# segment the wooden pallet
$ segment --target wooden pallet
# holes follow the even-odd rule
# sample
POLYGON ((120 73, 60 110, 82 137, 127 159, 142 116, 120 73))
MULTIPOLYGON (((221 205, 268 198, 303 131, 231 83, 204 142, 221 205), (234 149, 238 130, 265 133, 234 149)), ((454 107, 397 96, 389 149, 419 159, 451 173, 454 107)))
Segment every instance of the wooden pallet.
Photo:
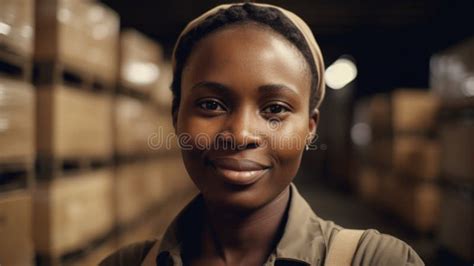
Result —
POLYGON ((115 153, 114 156, 113 161, 115 165, 119 165, 132 163, 137 162, 144 162, 157 160, 163 158, 181 158, 181 151, 176 147, 175 149, 173 146, 173 149, 155 153, 150 153, 128 154, 123 154, 115 153))
POLYGON ((133 89, 122 84, 120 84, 117 88, 117 94, 127 96, 141 101, 146 103, 150 103, 151 105, 151 99, 150 92, 141 91, 133 89))
POLYGON ((30 82, 32 78, 32 62, 31 58, 24 56, 18 54, 8 49, 8 47, 2 46, 0 44, 0 73, 1 75, 28 82, 30 82))
POLYGON ((49 85, 64 85, 91 91, 109 93, 113 92, 115 85, 114 83, 105 81, 95 74, 86 72, 65 63, 59 61, 55 61, 35 61, 33 71, 33 80, 36 86, 49 85))
POLYGON ((59 255, 37 254, 35 260, 37 266, 48 266, 71 265, 97 265, 103 258, 117 249, 117 245, 116 234, 114 230, 105 235, 98 238, 92 241, 82 248, 59 255))
POLYGON ((90 157, 80 158, 48 158, 42 157, 36 159, 35 164, 36 178, 43 181, 48 180, 52 180, 59 177, 72 173, 83 172, 100 169, 106 167, 113 165, 113 158, 94 158, 90 157))
POLYGON ((19 189, 27 189, 31 187, 33 183, 34 177, 34 167, 33 160, 25 158, 21 160, 17 160, 10 162, 0 162, 0 193, 19 189))

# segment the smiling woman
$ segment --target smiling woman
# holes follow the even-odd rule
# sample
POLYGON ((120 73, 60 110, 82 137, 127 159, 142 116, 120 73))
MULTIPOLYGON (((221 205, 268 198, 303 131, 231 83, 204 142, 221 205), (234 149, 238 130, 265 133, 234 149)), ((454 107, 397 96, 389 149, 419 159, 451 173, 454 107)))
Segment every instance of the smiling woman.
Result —
POLYGON ((400 240, 369 229, 360 234, 345 234, 341 227, 317 217, 298 192, 292 182, 299 168, 304 149, 315 136, 319 117, 318 108, 324 96, 322 55, 310 30, 300 18, 286 10, 271 5, 246 3, 220 6, 209 11, 190 23, 180 36, 174 51, 174 80, 172 86, 174 96, 172 112, 176 133, 188 135, 192 149, 182 149, 182 156, 189 175, 201 192, 177 217, 162 239, 144 242, 123 248, 104 260, 101 265, 319 265, 329 264, 328 254, 339 248, 336 243, 339 238, 347 252, 337 253, 346 258, 347 265, 423 265, 422 261, 412 249, 400 240), (347 245, 353 241, 353 248, 347 245), (203 136, 207 141, 201 142, 203 136))

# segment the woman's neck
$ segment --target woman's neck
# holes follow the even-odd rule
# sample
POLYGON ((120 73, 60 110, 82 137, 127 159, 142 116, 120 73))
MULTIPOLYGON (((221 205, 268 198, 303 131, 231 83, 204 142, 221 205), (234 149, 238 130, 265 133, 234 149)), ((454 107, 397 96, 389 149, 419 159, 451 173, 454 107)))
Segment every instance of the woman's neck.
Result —
POLYGON ((288 187, 273 200, 261 208, 254 211, 244 213, 240 212, 232 212, 227 209, 215 208, 210 204, 206 204, 205 226, 203 234, 202 243, 203 253, 210 254, 219 257, 227 263, 231 265, 242 261, 242 259, 249 259, 245 265, 262 265, 266 260, 268 256, 274 248, 281 235, 284 224, 283 224, 290 195, 290 189, 288 187))

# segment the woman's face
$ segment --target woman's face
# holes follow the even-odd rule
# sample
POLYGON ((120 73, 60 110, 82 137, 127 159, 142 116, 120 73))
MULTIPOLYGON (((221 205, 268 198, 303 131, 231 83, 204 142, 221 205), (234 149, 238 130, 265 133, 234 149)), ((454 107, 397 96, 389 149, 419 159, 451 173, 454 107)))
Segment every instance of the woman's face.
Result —
POLYGON ((304 58, 298 50, 281 35, 257 25, 247 24, 230 26, 219 30, 200 40, 194 48, 182 73, 181 99, 179 109, 174 115, 176 133, 181 136, 182 154, 187 171, 207 201, 219 206, 247 210, 261 207, 273 200, 290 184, 297 172, 305 145, 308 139, 316 129, 318 114, 309 115, 309 104, 311 80, 309 69, 304 58))

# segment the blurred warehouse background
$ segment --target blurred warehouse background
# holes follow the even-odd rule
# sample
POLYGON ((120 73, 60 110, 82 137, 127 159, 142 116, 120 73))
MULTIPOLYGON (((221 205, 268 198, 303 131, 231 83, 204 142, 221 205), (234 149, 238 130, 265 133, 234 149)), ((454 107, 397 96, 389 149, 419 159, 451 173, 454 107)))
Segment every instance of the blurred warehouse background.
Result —
MULTIPOLYGON (((172 218, 197 193, 185 172, 175 140, 158 143, 154 137, 173 132, 170 114, 171 94, 168 88, 171 81, 170 56, 174 42, 188 21, 215 5, 232 1, 58 0, 0 0, 0 265, 93 265, 118 247, 162 233, 172 218)), ((470 0, 411 0, 383 1, 275 0, 268 3, 280 5, 297 13, 312 27, 325 57, 328 92, 322 107, 316 150, 307 151, 296 183, 319 216, 349 227, 372 228, 395 235, 412 245, 429 265, 471 265, 474 261, 473 203, 474 175, 474 2, 470 0)))

